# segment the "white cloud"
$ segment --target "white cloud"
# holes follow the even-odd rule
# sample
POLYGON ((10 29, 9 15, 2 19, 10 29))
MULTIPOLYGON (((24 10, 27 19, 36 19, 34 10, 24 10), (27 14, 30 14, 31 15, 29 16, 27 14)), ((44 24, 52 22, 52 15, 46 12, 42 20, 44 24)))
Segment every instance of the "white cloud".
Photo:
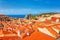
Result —
POLYGON ((14 15, 25 14, 29 14, 27 13, 32 14, 37 14, 47 12, 60 12, 60 10, 56 9, 51 10, 53 9, 0 9, 0 15, 2 13, 3 14, 10 15, 14 15))
POLYGON ((22 14, 26 14, 29 13, 34 14, 39 13, 37 12, 41 10, 28 9, 0 9, 0 13, 8 15, 8 14, 11 15, 11 14, 14 15, 22 14))

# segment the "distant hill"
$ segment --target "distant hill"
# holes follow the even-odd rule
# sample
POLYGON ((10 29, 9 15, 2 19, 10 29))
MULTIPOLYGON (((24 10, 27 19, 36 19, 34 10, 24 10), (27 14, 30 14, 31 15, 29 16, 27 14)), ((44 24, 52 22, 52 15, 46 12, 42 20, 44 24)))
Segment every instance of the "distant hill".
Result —
POLYGON ((9 21, 13 18, 2 14, 0 14, 0 21, 9 21))
POLYGON ((35 15, 33 15, 32 14, 31 19, 35 19, 35 18, 43 15, 46 16, 44 15, 49 15, 60 14, 60 13, 56 13, 52 12, 50 13, 43 13, 35 15))

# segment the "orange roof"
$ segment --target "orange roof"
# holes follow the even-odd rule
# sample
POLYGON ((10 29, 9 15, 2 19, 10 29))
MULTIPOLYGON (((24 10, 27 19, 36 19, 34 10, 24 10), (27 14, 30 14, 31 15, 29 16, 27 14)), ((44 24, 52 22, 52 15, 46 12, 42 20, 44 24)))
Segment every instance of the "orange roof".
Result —
POLYGON ((55 40, 55 38, 53 38, 47 35, 40 32, 34 31, 36 32, 34 32, 29 36, 26 37, 22 40, 55 40))

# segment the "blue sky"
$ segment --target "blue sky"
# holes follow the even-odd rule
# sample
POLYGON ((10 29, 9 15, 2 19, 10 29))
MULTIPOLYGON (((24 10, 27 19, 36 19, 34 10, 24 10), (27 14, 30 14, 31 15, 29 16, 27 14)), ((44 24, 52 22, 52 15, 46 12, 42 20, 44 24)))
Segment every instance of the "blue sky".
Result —
POLYGON ((37 14, 47 12, 60 12, 60 0, 0 0, 0 14, 12 15, 10 14, 15 15, 30 14, 30 13, 33 14, 37 14))

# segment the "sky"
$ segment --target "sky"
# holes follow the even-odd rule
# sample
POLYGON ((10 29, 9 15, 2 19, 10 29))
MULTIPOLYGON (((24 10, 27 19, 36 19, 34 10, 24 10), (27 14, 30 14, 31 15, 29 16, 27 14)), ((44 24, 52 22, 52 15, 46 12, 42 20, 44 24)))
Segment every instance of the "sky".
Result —
POLYGON ((0 0, 0 14, 11 15, 18 15, 31 14, 37 14, 49 12, 60 12, 60 0, 0 0))

